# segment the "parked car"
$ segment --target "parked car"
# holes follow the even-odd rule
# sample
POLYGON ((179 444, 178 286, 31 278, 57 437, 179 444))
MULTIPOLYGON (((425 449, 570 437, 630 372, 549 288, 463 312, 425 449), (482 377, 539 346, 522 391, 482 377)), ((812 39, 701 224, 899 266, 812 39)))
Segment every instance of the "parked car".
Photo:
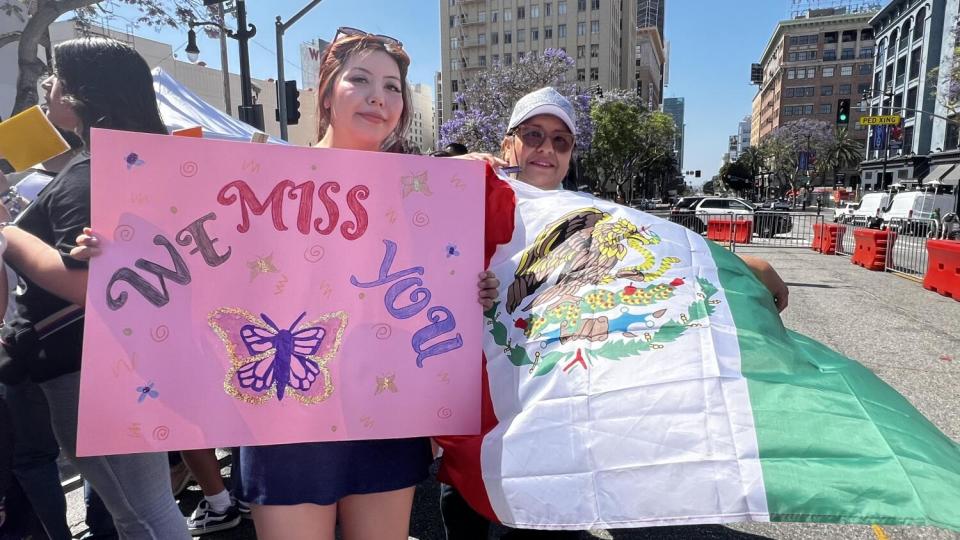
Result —
POLYGON ((862 197, 858 205, 851 215, 849 222, 855 226, 865 227, 868 226, 879 228, 882 218, 883 211, 888 207, 890 200, 890 194, 883 192, 876 192, 872 193, 868 193, 862 197))
POLYGON ((704 196, 700 197, 684 197, 671 211, 670 220, 685 226, 701 234, 706 231, 709 219, 730 219, 732 214, 737 219, 751 219, 753 223, 753 233, 761 237, 770 238, 777 234, 786 233, 792 231, 792 221, 788 213, 778 211, 758 210, 744 200, 730 197, 704 196))
POLYGON ((854 211, 857 207, 858 203, 851 201, 842 201, 834 209, 834 222, 841 223, 846 223, 851 219, 854 211))
POLYGON ((956 194, 936 194, 931 192, 917 191, 896 193, 889 207, 882 215, 883 221, 882 228, 888 228, 895 231, 901 231, 907 234, 926 234, 929 230, 931 222, 926 220, 937 219, 937 214, 941 217, 953 211, 956 203, 956 194))

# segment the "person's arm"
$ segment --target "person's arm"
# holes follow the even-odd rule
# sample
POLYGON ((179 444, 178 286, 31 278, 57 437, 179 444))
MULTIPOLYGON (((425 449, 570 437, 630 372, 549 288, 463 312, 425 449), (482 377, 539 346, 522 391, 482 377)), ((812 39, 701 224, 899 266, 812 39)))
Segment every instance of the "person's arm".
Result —
POLYGON ((7 248, 3 255, 4 259, 22 275, 40 287, 61 298, 82 306, 85 302, 88 270, 84 268, 70 268, 66 266, 60 252, 33 235, 14 226, 7 226, 2 231, 7 241, 7 248))
POLYGON ((780 313, 788 306, 789 289, 786 284, 768 261, 757 257, 746 255, 738 255, 764 285, 770 291, 774 298, 774 302, 780 313))

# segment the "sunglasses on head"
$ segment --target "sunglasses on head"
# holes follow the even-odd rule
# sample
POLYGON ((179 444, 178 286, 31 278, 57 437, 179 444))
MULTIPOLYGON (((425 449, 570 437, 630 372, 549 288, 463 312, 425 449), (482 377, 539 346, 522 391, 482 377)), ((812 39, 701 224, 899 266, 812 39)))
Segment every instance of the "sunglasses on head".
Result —
POLYGON ((563 154, 568 152, 573 148, 575 140, 573 135, 568 132, 555 132, 549 135, 541 127, 521 125, 514 130, 513 134, 519 136, 524 145, 535 149, 541 147, 548 138, 555 152, 563 154))
POLYGON ((392 37, 381 34, 374 34, 358 29, 350 27, 339 27, 333 41, 334 44, 342 37, 368 37, 377 39, 385 44, 399 48, 403 46, 402 42, 392 37))

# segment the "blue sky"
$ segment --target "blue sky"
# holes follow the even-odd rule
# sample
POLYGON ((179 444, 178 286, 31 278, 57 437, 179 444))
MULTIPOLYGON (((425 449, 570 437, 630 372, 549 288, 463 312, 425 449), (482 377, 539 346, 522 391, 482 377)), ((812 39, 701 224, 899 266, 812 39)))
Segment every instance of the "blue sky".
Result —
MULTIPOLYGON (((702 169, 701 183, 717 172, 729 135, 736 133, 738 122, 749 113, 755 88, 749 84, 749 64, 757 61, 778 21, 788 17, 790 0, 666 0, 666 38, 670 43, 670 80, 663 97, 685 97, 686 147, 685 170, 702 169)), ((439 2, 435 0, 324 0, 288 31, 284 40, 287 78, 299 77, 299 43, 317 38, 330 40, 339 26, 351 26, 396 37, 402 41, 411 57, 410 82, 432 85, 434 72, 440 67, 439 26, 439 2)), ((309 0, 286 0, 269 2, 254 0, 247 2, 249 21, 259 26, 250 47, 251 69, 254 78, 276 78, 276 62, 274 20, 278 14, 285 20, 295 14, 309 0)), ((185 61, 186 31, 165 29, 159 33, 141 28, 137 34, 171 44, 185 61)), ((219 67, 219 42, 200 38, 201 60, 213 67, 219 67)), ((238 72, 237 47, 230 39, 230 70, 238 72)), ((135 14, 127 8, 118 8, 117 13, 132 20, 135 14)), ((121 28, 126 24, 119 18, 110 25, 121 28)))

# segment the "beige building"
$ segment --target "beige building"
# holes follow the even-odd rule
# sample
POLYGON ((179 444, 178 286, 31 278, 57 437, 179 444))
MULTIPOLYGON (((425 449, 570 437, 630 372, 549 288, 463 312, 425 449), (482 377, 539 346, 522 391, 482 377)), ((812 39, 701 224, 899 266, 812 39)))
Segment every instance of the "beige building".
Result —
POLYGON ((666 60, 664 47, 656 27, 644 27, 636 29, 637 37, 635 49, 636 53, 636 62, 635 87, 639 96, 650 110, 659 109, 663 101, 664 69, 666 60))
POLYGON ((410 130, 407 138, 409 143, 424 153, 429 153, 435 149, 434 108, 433 96, 429 86, 418 83, 409 86, 411 92, 413 111, 410 130))
POLYGON ((874 33, 869 23, 874 11, 838 8, 807 11, 802 17, 779 22, 760 59, 763 79, 753 103, 751 119, 751 139, 755 145, 776 128, 791 121, 806 118, 836 123, 838 102, 842 99, 850 99, 850 115, 847 126, 853 138, 865 144, 867 132, 858 124, 860 95, 869 90, 873 71, 874 33))
POLYGON ((538 54, 548 48, 564 49, 576 62, 567 75, 567 80, 576 81, 581 88, 593 87, 635 89, 636 0, 473 0, 440 0, 442 75, 442 118, 450 118, 454 107, 453 96, 464 88, 464 82, 484 70, 512 64, 527 55, 538 54))

